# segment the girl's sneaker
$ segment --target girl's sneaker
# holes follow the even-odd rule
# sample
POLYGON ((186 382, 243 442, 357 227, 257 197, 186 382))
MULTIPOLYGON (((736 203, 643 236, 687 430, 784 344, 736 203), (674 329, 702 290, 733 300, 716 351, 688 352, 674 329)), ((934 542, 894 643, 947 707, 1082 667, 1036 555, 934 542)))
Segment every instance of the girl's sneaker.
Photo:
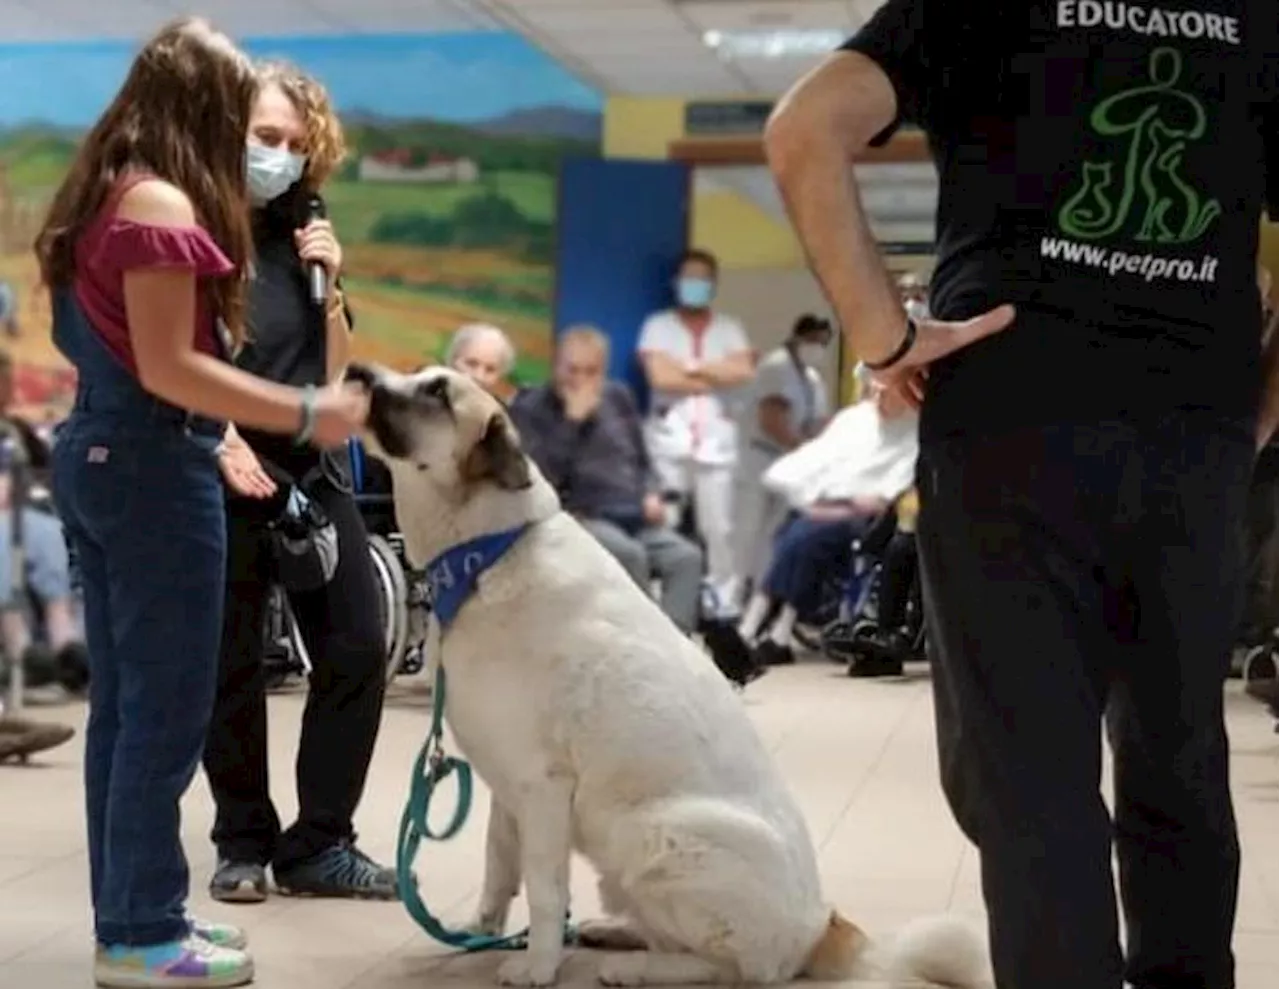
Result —
POLYGON ((105 989, 218 989, 242 986, 252 982, 254 974, 253 960, 244 952, 217 946, 199 937, 192 936, 183 941, 144 947, 122 946, 104 946, 98 948, 95 959, 94 976, 96 985, 105 989))
POLYGON ((236 925, 211 921, 188 915, 188 920, 192 935, 213 945, 218 947, 241 951, 246 949, 248 942, 245 932, 236 925))

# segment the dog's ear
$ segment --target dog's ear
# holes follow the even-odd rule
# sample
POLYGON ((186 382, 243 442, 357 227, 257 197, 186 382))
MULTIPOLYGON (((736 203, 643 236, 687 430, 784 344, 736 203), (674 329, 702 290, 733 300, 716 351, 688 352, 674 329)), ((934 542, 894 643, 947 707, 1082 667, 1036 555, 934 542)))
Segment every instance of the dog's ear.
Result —
POLYGON ((525 489, 533 485, 528 462, 520 446, 513 428, 502 413, 495 412, 487 420, 484 431, 480 439, 467 454, 463 462, 461 472, 464 479, 472 482, 491 481, 501 489, 513 491, 525 489))

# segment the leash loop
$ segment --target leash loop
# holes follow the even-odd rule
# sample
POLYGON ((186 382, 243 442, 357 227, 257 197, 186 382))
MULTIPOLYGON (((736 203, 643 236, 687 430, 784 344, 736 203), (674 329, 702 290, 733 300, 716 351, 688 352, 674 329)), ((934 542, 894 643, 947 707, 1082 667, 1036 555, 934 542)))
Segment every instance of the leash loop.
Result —
MULTIPOLYGON (((456 837, 466 824, 473 804, 474 778, 472 767, 464 760, 448 755, 443 744, 444 727, 445 677, 443 666, 439 665, 436 672, 431 729, 413 766, 409 797, 400 822, 397 844, 396 866, 398 894, 407 911, 422 930, 439 943, 469 953, 492 950, 516 950, 527 946, 527 930, 511 935, 484 935, 447 928, 428 908, 421 895, 413 865, 423 841, 444 842, 456 837), (431 812, 437 786, 451 778, 456 778, 457 802, 446 824, 437 830, 431 823, 431 812)), ((566 926, 566 943, 572 943, 575 937, 572 928, 566 926)))

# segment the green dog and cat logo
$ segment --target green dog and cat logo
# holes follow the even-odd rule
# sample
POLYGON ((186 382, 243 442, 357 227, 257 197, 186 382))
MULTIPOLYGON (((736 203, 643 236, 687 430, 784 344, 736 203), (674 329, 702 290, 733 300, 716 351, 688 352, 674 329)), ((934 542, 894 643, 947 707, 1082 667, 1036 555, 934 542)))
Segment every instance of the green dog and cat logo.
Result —
POLYGON ((1079 240, 1099 240, 1119 236, 1155 244, 1189 244, 1201 238, 1223 211, 1218 199, 1203 197, 1183 173, 1183 156, 1189 144, 1203 139, 1207 129, 1207 113, 1201 99, 1176 87, 1183 70, 1182 54, 1174 48, 1162 47, 1150 53, 1147 83, 1109 96, 1097 104, 1088 118, 1092 130, 1115 148, 1111 160, 1085 160, 1078 183, 1056 216, 1062 233, 1079 240))

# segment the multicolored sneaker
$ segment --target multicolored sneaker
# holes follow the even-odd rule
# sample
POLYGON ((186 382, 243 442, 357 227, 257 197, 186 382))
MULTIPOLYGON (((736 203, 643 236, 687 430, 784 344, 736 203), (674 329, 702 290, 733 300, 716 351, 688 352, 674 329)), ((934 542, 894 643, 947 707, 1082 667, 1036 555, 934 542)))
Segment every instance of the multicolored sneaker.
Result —
POLYGON ((97 949, 94 967, 95 984, 104 989, 219 989, 242 986, 253 982, 254 970, 252 959, 243 952, 216 946, 198 937, 193 936, 182 941, 144 947, 122 946, 102 946, 97 949))
POLYGON ((248 940, 244 930, 235 925, 207 920, 188 915, 188 920, 192 935, 215 946, 240 951, 247 947, 248 940))
POLYGON ((312 857, 285 868, 274 870, 275 883, 279 892, 285 895, 382 900, 394 900, 398 897, 395 871, 379 865, 349 842, 341 842, 312 857))

